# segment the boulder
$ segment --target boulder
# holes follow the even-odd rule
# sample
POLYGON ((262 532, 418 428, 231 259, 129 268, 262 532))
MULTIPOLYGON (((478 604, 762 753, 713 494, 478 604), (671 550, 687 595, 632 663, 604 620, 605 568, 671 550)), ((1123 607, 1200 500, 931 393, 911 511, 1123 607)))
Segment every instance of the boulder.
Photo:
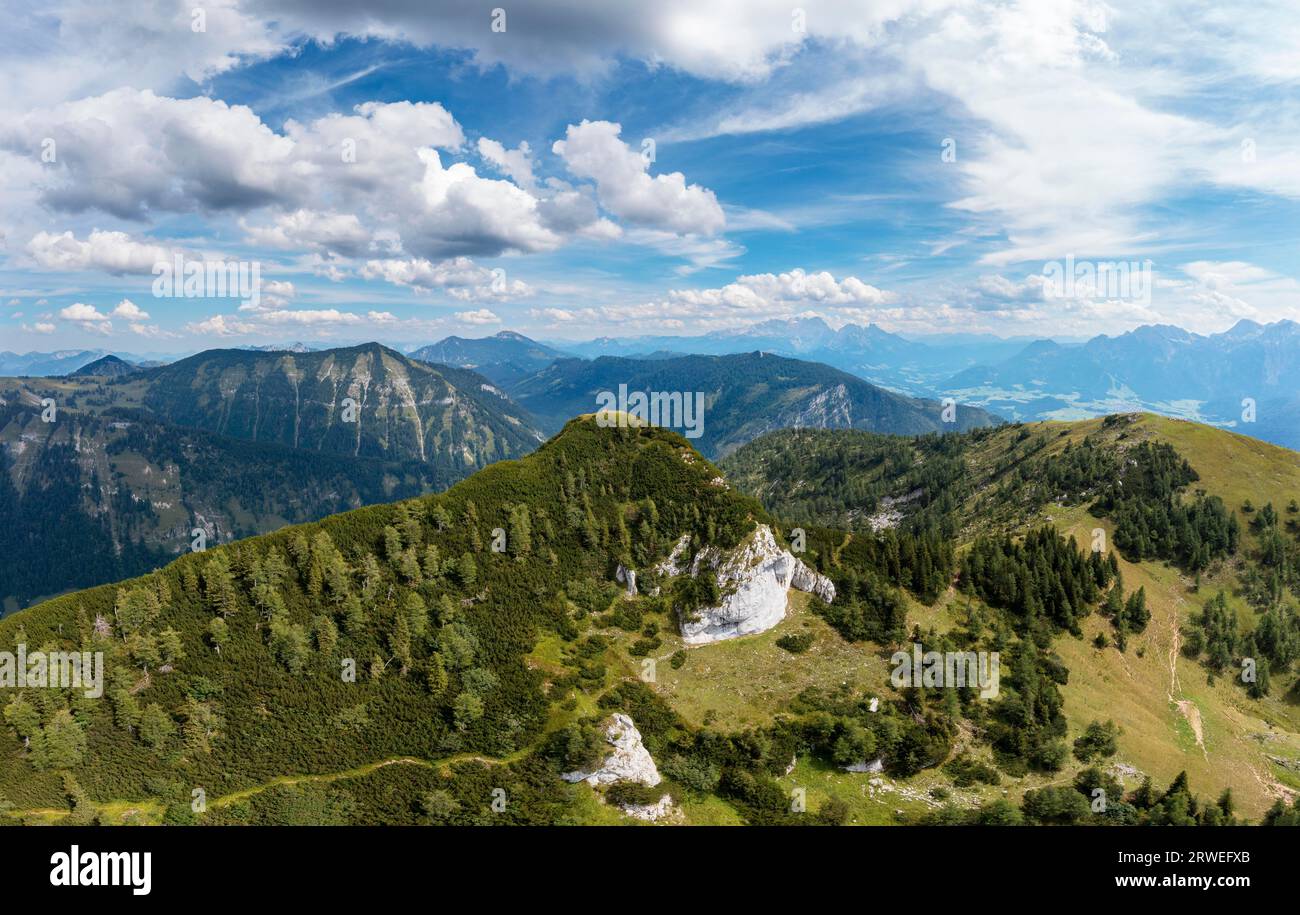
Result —
POLYGON ((562 779, 574 783, 581 781, 593 786, 609 785, 623 781, 637 782, 652 787, 662 780, 652 756, 644 746, 639 732, 630 717, 616 712, 606 724, 606 740, 614 748, 598 768, 591 772, 576 771, 562 774, 562 779))

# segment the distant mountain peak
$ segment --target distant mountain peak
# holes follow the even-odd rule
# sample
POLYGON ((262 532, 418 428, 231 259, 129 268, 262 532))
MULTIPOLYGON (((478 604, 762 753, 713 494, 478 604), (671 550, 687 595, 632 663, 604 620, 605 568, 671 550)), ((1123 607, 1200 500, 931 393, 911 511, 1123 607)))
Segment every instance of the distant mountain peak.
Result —
POLYGON ((112 354, 108 354, 81 367, 67 376, 71 378, 82 377, 116 377, 134 373, 141 370, 138 367, 112 354))

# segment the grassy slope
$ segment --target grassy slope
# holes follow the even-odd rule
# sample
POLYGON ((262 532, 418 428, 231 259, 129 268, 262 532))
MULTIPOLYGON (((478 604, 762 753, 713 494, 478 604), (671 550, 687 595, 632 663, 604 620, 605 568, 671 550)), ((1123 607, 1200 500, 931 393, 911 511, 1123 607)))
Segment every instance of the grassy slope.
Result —
MULTIPOLYGON (((1287 698, 1291 680, 1276 676, 1272 695, 1265 701, 1250 700, 1239 686, 1224 679, 1209 686, 1204 668, 1182 656, 1173 646, 1194 613, 1222 587, 1251 626, 1255 615, 1233 591, 1234 564, 1203 576, 1199 592, 1177 569, 1158 563, 1131 564, 1120 559, 1126 591, 1145 586, 1152 618, 1145 633, 1131 639, 1126 653, 1092 646, 1097 632, 1111 633, 1110 623, 1095 614, 1084 621, 1084 638, 1061 637, 1056 646, 1071 675, 1063 691, 1071 740, 1092 720, 1112 718, 1123 728, 1116 764, 1133 768, 1164 786, 1185 769, 1197 793, 1210 798, 1231 786, 1239 811, 1254 821, 1285 791, 1300 788, 1300 778, 1268 758, 1300 759, 1300 706, 1287 698), (1199 722, 1202 738, 1198 744, 1192 720, 1199 722)), ((659 690, 687 719, 698 722, 705 711, 713 710, 722 724, 742 726, 768 720, 807 684, 833 685, 847 681, 870 693, 889 694, 887 661, 877 645, 848 646, 823 622, 802 612, 803 596, 794 594, 790 616, 775 629, 757 636, 691 649, 687 664, 678 672, 661 666, 659 690), (777 637, 809 627, 819 636, 813 650, 796 658, 775 647, 777 637)), ((1279 510, 1300 493, 1300 455, 1251 438, 1179 420, 1144 415, 1124 431, 1127 441, 1156 437, 1173 445, 1201 475, 1196 487, 1221 496, 1232 511, 1248 498, 1258 507, 1271 500, 1279 510)), ((952 801, 965 806, 1004 795, 1016 800, 1028 789, 1069 781, 1082 766, 1072 758, 1064 770, 1051 777, 1004 778, 1003 786, 957 790, 943 773, 930 769, 900 786, 887 778, 840 772, 810 760, 801 760, 783 784, 807 787, 810 808, 832 793, 849 803, 852 823, 891 823, 937 806, 925 793, 938 785, 950 790, 952 801)), ((930 607, 909 601, 908 624, 943 631, 953 626, 967 598, 951 592, 930 607)), ((1086 545, 1097 526, 1112 534, 1111 522, 1098 520, 1081 507, 1050 506, 1043 518, 1086 545)), ((1043 454, 1048 455, 1101 429, 1100 419, 1073 423, 1038 423, 1028 428, 1056 436, 1043 454)), ((991 437, 971 459, 978 466, 1005 452, 1017 433, 1010 429, 991 437)), ((1142 777, 1127 770, 1115 773, 1132 788, 1142 777)), ((666 639, 664 657, 678 646, 666 639)))
MULTIPOLYGON (((1271 697, 1261 702, 1250 700, 1239 686, 1223 678, 1210 687, 1204 667, 1184 657, 1175 646, 1192 615, 1222 588, 1252 626, 1254 615, 1234 593, 1232 564, 1202 578, 1200 591, 1176 569, 1160 563, 1131 564, 1120 559, 1126 590, 1145 586, 1152 617, 1145 633, 1130 639, 1127 653, 1092 647, 1093 635, 1111 629, 1108 622, 1094 615, 1084 622, 1084 639, 1060 638, 1057 649, 1071 673, 1063 692, 1072 736, 1093 719, 1113 718, 1124 730, 1117 759, 1151 775, 1158 784, 1165 784, 1185 768, 1197 793, 1210 797, 1230 786, 1242 812, 1255 820, 1287 786, 1300 787, 1295 775, 1269 761, 1268 755, 1300 760, 1300 707, 1286 698, 1291 680, 1277 677, 1271 697), (1193 723, 1198 717, 1203 740, 1198 744, 1193 723)), ((1271 500, 1279 510, 1300 491, 1300 455, 1251 438, 1184 421, 1144 414, 1127 432, 1131 439, 1155 438, 1169 443, 1190 461, 1202 479, 1192 486, 1220 496, 1231 510, 1238 510, 1247 497, 1258 507, 1271 500)), ((1055 526, 1087 545, 1096 526, 1113 533, 1110 523, 1093 518, 1085 509, 1054 506, 1047 512, 1055 526)), ((1070 424, 1044 422, 1030 427, 1069 430, 1051 449, 1062 447, 1065 440, 1078 441, 1101 428, 1100 419, 1070 424)))

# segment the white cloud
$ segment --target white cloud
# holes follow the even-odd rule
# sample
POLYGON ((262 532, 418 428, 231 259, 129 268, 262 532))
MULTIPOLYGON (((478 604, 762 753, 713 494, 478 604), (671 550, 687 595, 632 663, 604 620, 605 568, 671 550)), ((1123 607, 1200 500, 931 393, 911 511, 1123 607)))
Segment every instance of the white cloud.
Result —
POLYGON ((95 307, 82 303, 75 303, 61 309, 58 314, 61 320, 75 324, 83 330, 87 332, 102 336, 106 336, 112 332, 112 326, 109 316, 98 311, 95 307))
POLYGON ((293 298, 296 294, 296 290, 294 284, 290 281, 271 280, 263 283, 263 292, 266 294, 276 295, 285 298, 293 298))
POLYGON ((72 321, 107 321, 109 316, 102 313, 92 306, 82 303, 76 303, 60 310, 59 315, 63 320, 72 321))
POLYGON ((245 335, 253 333, 257 328, 252 323, 230 320, 221 315, 215 315, 197 322, 192 322, 186 325, 186 330, 194 334, 224 337, 245 335))
POLYGON ((601 205, 616 216, 636 225, 683 234, 713 234, 725 226, 725 215, 713 192, 696 184, 687 185, 683 174, 679 172, 649 176, 650 157, 632 149, 619 138, 621 126, 613 122, 584 120, 580 125, 568 125, 565 139, 554 141, 553 152, 562 158, 573 176, 594 180, 601 205))
POLYGON ((487 309, 480 309, 473 311, 455 312, 455 318, 463 323, 477 325, 482 325, 500 323, 501 319, 494 313, 487 309))
POLYGON ((602 307, 601 312, 607 319, 620 321, 635 320, 687 319, 694 322, 722 326, 768 317, 796 315, 813 308, 845 309, 861 315, 895 302, 898 297, 894 293, 880 289, 854 276, 837 279, 827 271, 808 273, 800 268, 785 273, 745 275, 722 287, 671 290, 665 298, 637 305, 614 305, 602 307))
POLYGON ((27 250, 36 262, 46 269, 68 271, 99 270, 115 275, 151 273, 155 263, 172 261, 174 249, 165 246, 139 242, 122 232, 93 230, 85 241, 78 240, 70 230, 59 234, 39 232, 29 242, 27 250))
POLYGON ((503 268, 490 269, 477 265, 468 257, 457 257, 435 263, 423 258, 368 260, 360 273, 364 278, 379 278, 396 285, 406 286, 420 292, 438 288, 461 300, 503 300, 531 294, 533 290, 523 281, 509 278, 503 268))
POLYGON ((258 316, 261 322, 270 325, 292 325, 301 326, 324 325, 353 325, 363 323, 363 318, 356 314, 332 309, 276 310, 258 316))
POLYGON ((533 172, 533 165, 530 146, 525 140, 517 149, 508 150, 500 142, 484 137, 480 137, 477 144, 479 154, 523 189, 532 191, 537 184, 533 172))
POLYGON ((578 320, 579 316, 570 310, 551 307, 539 309, 530 309, 529 314, 532 317, 559 323, 566 323, 578 320))
POLYGON ((373 248, 382 229, 387 244, 398 243, 420 257, 556 249, 563 239, 543 223, 537 198, 509 181, 483 178, 466 162, 445 165, 436 148, 459 149, 464 134, 449 113, 436 103, 363 103, 350 115, 332 115, 304 124, 288 120, 282 134, 271 130, 250 108, 204 97, 177 99, 125 88, 25 115, 0 131, 0 147, 30 156, 37 155, 46 136, 56 141, 57 161, 39 195, 45 205, 64 212, 101 211, 123 219, 143 220, 167 213, 279 210, 269 224, 245 224, 251 242, 291 250, 316 250, 358 257, 373 248))
POLYGON ((128 299, 123 298, 118 304, 111 313, 111 317, 137 322, 149 320, 149 315, 128 299))
POLYGON ((279 215, 270 226, 244 225, 247 243, 284 250, 307 250, 352 257, 364 254, 370 248, 371 236, 354 213, 321 212, 305 209, 279 215))

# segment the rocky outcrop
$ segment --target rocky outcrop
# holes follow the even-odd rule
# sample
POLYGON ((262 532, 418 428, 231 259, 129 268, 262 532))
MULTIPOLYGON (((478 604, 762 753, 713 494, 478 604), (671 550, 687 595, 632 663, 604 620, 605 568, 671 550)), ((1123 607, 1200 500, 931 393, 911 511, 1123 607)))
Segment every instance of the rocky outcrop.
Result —
POLYGON ((676 576, 686 570, 686 561, 691 539, 689 534, 684 534, 679 539, 667 558, 654 566, 653 571, 660 576, 669 577, 676 576))
POLYGON ((620 563, 617 567, 615 575, 616 581, 621 584, 625 585, 627 597, 637 597, 638 591, 635 571, 626 567, 620 563))
POLYGON ((835 588, 830 579, 813 571, 801 560, 795 558, 795 566, 791 580, 791 585, 794 589, 810 593, 827 603, 831 603, 835 595, 835 588))
POLYGON ((648 750, 643 745, 641 736, 630 717, 616 712, 606 726, 606 740, 614 749, 597 770, 590 772, 576 771, 562 774, 562 778, 570 783, 583 782, 593 786, 609 785, 623 781, 635 782, 652 787, 660 783, 662 779, 648 750))
MULTIPOLYGON (((827 602, 833 601, 835 591, 833 583, 827 578, 814 572, 792 554, 778 545, 769 525, 759 525, 750 536, 735 549, 724 554, 715 547, 706 547, 695 556, 690 571, 692 575, 715 574, 723 597, 718 606, 701 608, 690 618, 682 618, 681 625, 683 639, 687 645, 698 645, 761 632, 773 627, 785 617, 788 590, 792 587, 813 593, 827 602)), ((676 547, 669 559, 675 566, 680 560, 676 547)))

